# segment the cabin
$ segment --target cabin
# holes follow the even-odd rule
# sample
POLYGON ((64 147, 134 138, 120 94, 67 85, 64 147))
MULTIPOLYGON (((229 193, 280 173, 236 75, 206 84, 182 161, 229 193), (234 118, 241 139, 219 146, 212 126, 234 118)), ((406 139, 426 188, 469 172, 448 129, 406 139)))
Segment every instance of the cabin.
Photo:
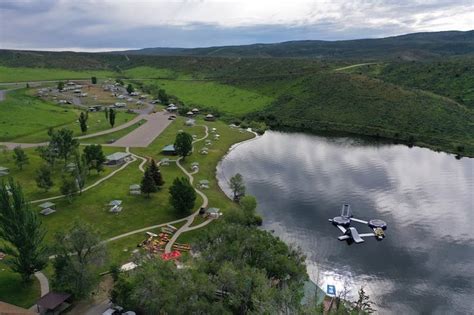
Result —
POLYGON ((194 107, 191 111, 195 114, 198 114, 199 113, 199 109, 195 108, 194 107))
POLYGON ((200 170, 199 169, 199 164, 198 162, 195 162, 191 163, 191 170, 196 171, 200 170))
POLYGON ((130 161, 131 157, 131 154, 127 152, 116 152, 106 157, 106 165, 120 165, 130 161))
POLYGON ((189 111, 186 113, 186 115, 191 117, 195 114, 191 111, 189 111))
POLYGON ((208 114, 205 116, 205 120, 208 121, 215 121, 215 119, 214 115, 210 114, 208 114))
POLYGON ((177 154, 175 148, 174 144, 168 144, 170 145, 166 145, 162 150, 162 153, 166 155, 175 155, 177 154))
POLYGON ((126 103, 121 102, 117 102, 113 105, 117 108, 122 108, 126 107, 126 103))
POLYGON ((164 158, 160 161, 159 165, 162 166, 168 166, 170 161, 168 158, 164 158))
POLYGON ((185 121, 185 125, 188 126, 194 126, 195 124, 195 120, 193 119, 188 119, 185 121))

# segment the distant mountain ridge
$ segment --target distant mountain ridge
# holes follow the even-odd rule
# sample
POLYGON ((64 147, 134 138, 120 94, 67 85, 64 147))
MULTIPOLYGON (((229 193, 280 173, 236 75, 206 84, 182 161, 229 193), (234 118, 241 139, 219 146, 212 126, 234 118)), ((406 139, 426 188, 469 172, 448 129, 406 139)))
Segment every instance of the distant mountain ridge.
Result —
POLYGON ((451 31, 418 33, 382 38, 332 41, 310 40, 292 41, 268 44, 256 44, 233 46, 220 46, 200 48, 149 48, 116 52, 109 52, 115 54, 148 55, 163 56, 167 55, 182 56, 208 56, 231 57, 270 57, 352 59, 391 59, 416 60, 446 56, 474 54, 474 30, 469 31, 451 31))

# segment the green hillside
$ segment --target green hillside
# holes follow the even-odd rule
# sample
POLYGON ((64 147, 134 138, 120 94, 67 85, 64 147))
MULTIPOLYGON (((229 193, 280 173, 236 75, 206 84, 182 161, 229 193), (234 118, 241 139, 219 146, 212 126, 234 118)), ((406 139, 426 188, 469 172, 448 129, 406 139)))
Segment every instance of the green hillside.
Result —
POLYGON ((464 58, 458 58, 438 59, 430 61, 416 62, 395 62, 373 65, 369 65, 348 69, 347 72, 365 74, 389 82, 409 88, 416 88, 433 92, 434 93, 448 97, 460 103, 468 106, 474 109, 474 57, 466 57, 464 58))
POLYGON ((474 50, 474 31, 461 32, 457 31, 449 31, 445 32, 418 33, 382 38, 332 41, 312 40, 291 41, 279 43, 232 46, 223 46, 200 48, 150 48, 121 52, 128 55, 136 54, 143 55, 213 56, 240 57, 273 57, 286 58, 291 57, 308 58, 343 59, 362 59, 366 60, 385 59, 420 60, 433 57, 472 54, 474 50))
POLYGON ((309 76, 295 83, 268 108, 252 118, 263 120, 272 127, 308 130, 336 130, 389 138, 452 151, 463 150, 470 155, 474 154, 474 118, 473 111, 452 101, 421 91, 412 91, 363 76, 338 73, 322 73, 318 75, 309 76))

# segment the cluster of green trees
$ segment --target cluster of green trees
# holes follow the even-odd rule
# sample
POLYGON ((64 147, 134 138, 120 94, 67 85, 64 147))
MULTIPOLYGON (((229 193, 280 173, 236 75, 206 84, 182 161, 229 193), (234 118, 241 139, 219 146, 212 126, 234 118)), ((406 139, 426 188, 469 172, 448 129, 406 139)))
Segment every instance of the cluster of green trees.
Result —
MULTIPOLYGON (((201 254, 194 260, 191 268, 177 269, 172 263, 159 260, 144 260, 135 271, 125 274, 120 274, 112 292, 112 300, 122 306, 147 314, 171 313, 176 314, 202 313, 209 314, 258 314, 296 313, 300 308, 300 301, 303 294, 303 283, 307 278, 304 262, 304 256, 267 232, 257 229, 248 221, 244 224, 238 220, 227 219, 214 224, 203 233, 193 246, 193 250, 201 254)), ((235 208, 246 216, 252 216, 255 210, 256 204, 254 197, 248 196, 240 199, 246 206, 235 208)))
POLYGON ((153 158, 147 165, 142 179, 141 186, 141 192, 145 194, 148 198, 151 195, 149 194, 159 191, 164 184, 165 183, 162 176, 161 172, 153 158))
MULTIPOLYGON (((45 163, 37 169, 35 179, 37 187, 47 192, 54 184, 53 175, 58 165, 58 160, 63 166, 62 172, 62 182, 60 188, 61 193, 70 199, 77 192, 81 193, 85 185, 87 177, 91 170, 95 170, 98 174, 103 171, 105 160, 106 160, 101 145, 89 145, 85 147, 82 154, 80 154, 78 140, 74 138, 71 130, 64 129, 58 130, 49 130, 50 141, 47 145, 38 147, 36 150, 45 163), (71 156, 74 160, 73 165, 73 170, 69 169, 70 173, 63 171, 69 167, 68 163, 71 159, 71 156)), ((22 148, 18 146, 13 151, 13 158, 20 171, 25 165, 29 164, 29 157, 22 148)))

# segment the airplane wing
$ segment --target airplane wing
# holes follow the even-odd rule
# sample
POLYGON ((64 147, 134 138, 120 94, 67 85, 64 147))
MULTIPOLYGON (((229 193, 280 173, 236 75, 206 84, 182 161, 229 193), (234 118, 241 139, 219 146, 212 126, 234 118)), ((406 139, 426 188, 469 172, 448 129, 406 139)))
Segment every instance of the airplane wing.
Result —
POLYGON ((375 234, 373 233, 363 233, 361 234, 358 235, 362 238, 365 237, 375 237, 375 234))
POLYGON ((344 226, 338 225, 337 226, 340 230, 341 232, 345 234, 347 230, 345 229, 347 228, 342 227, 344 226))

